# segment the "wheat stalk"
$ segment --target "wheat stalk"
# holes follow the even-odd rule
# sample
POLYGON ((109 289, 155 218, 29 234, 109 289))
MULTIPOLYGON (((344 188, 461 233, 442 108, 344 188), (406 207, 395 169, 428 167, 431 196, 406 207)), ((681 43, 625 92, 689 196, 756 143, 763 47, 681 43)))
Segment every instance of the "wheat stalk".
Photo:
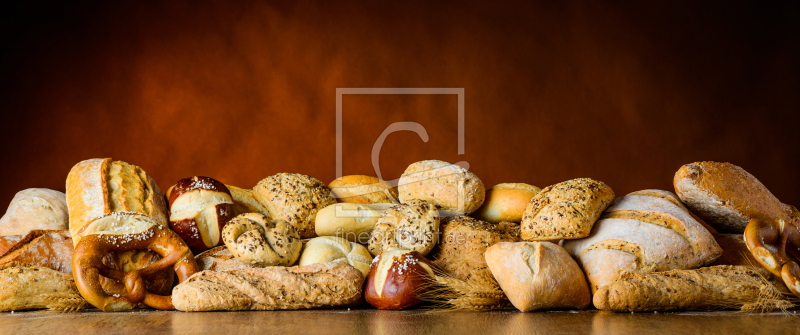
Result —
POLYGON ((61 312, 76 312, 88 307, 88 303, 79 294, 72 292, 74 293, 62 293, 46 294, 42 295, 43 299, 49 302, 46 306, 48 309, 61 312))
POLYGON ((448 310, 461 310, 482 311, 502 309, 510 307, 510 302, 490 273, 484 268, 471 270, 467 280, 455 278, 446 273, 438 272, 422 287, 418 296, 421 300, 432 303, 433 309, 448 310))

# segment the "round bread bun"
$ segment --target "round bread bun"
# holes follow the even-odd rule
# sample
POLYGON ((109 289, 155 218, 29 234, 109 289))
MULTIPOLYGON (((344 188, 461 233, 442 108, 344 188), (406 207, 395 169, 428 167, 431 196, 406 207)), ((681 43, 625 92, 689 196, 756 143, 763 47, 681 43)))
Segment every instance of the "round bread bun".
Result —
POLYGON ((367 278, 372 260, 372 256, 368 250, 363 245, 352 242, 340 237, 326 236, 322 236, 311 239, 307 241, 300 257, 298 265, 303 266, 319 263, 332 262, 341 262, 349 264, 357 269, 367 278))
POLYGON ((381 215, 371 233, 368 245, 369 251, 376 256, 383 251, 398 247, 419 252, 423 256, 428 254, 437 244, 439 231, 440 217, 435 205, 421 200, 412 200, 406 203, 393 206, 388 209, 381 215))
POLYGON ((445 212, 453 216, 471 214, 483 204, 485 195, 485 188, 481 180, 473 173, 457 165, 437 160, 427 160, 410 164, 399 180, 398 190, 401 204, 413 200, 422 200, 430 202, 438 206, 445 212))
POLYGON ((336 179, 328 185, 334 198, 341 203, 369 204, 382 203, 395 204, 399 203, 397 190, 393 188, 389 183, 376 177, 361 175, 348 175, 336 179))
POLYGON ((535 195, 542 190, 538 187, 523 183, 502 183, 494 186, 486 191, 486 196, 483 205, 471 215, 478 219, 493 223, 506 222, 521 222, 523 214, 529 202, 535 195))
POLYGON ((319 210, 336 203, 327 186, 315 178, 303 174, 287 173, 279 173, 260 181, 253 189, 253 195, 258 202, 264 205, 273 219, 286 221, 295 227, 301 238, 316 237, 315 226, 315 219, 319 210))

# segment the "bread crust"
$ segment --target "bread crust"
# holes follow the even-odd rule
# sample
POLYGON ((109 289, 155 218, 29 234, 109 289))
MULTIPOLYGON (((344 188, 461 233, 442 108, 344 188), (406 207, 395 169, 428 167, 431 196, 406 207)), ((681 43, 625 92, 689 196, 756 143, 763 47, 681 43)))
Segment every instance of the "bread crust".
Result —
POLYGON ((0 220, 0 236, 20 235, 24 235, 34 230, 63 230, 68 229, 68 209, 65 194, 61 192, 49 189, 39 188, 32 188, 19 191, 12 200, 5 215, 0 220))
POLYGON ((256 265, 243 263, 234 257, 227 248, 226 246, 220 246, 207 250, 194 257, 201 271, 208 270, 219 271, 223 271, 248 268, 259 268, 256 265))
POLYGON ((67 230, 35 230, 23 235, 0 237, 0 265, 14 262, 28 265, 46 267, 61 272, 68 273, 72 273, 71 263, 74 250, 71 238, 67 230))
POLYGON ((487 191, 483 205, 471 214, 475 218, 493 223, 506 222, 521 222, 525 209, 530 201, 541 189, 532 185, 521 183, 502 183, 494 186, 487 191))
POLYGON ((244 263, 256 265, 261 267, 270 266, 289 266, 294 264, 301 252, 302 244, 294 227, 281 220, 272 220, 263 214, 255 213, 246 213, 233 218, 225 227, 222 232, 222 239, 231 254, 244 263))
POLYGON ((376 177, 363 175, 349 175, 338 178, 331 182, 328 186, 331 190, 333 196, 339 203, 371 204, 381 203, 394 204, 399 203, 397 191, 387 182, 376 177))
POLYGON ((466 215, 472 213, 483 204, 485 196, 485 187, 481 180, 473 173, 457 165, 437 160, 427 160, 414 163, 408 166, 399 180, 398 191, 401 204, 413 200, 424 200, 439 206, 441 210, 454 215, 466 215))
POLYGON ((486 249, 499 242, 519 242, 519 224, 504 222, 494 224, 468 217, 450 217, 442 219, 440 227, 441 235, 441 241, 427 257, 440 269, 456 279, 467 280, 478 271, 490 274, 484 255, 486 249))
POLYGON ((349 264, 359 270, 366 279, 372 260, 372 256, 364 246, 339 237, 324 236, 312 238, 312 239, 306 242, 298 263, 299 267, 312 264, 330 262, 340 262, 349 264))
POLYGON ((612 189, 603 182, 587 178, 577 178, 546 187, 532 198, 526 208, 521 223, 521 238, 526 241, 543 241, 563 239, 576 239, 588 236, 595 222, 603 211, 609 206, 614 199, 615 195, 612 189))
POLYGON ((722 162, 703 161, 684 165, 676 172, 673 182, 677 194, 686 206, 709 224, 720 232, 729 233, 742 233, 749 222, 752 218, 767 219, 788 219, 791 211, 787 206, 783 204, 755 177, 740 167, 730 163, 722 162))
POLYGON ((582 309, 588 307, 591 301, 590 291, 583 273, 578 265, 566 251, 557 245, 549 242, 500 242, 488 248, 485 257, 488 267, 511 302, 516 308, 523 312, 543 309, 562 308, 575 308, 582 309))
POLYGON ((8 264, 0 269, 0 311, 14 311, 50 308, 56 310, 67 311, 78 310, 88 305, 79 293, 71 275, 44 267, 24 265, 8 264))
POLYGON ((345 203, 338 203, 326 207, 320 210, 317 214, 315 221, 315 230, 317 235, 322 236, 334 236, 344 238, 352 242, 367 244, 369 240, 371 232, 377 224, 379 219, 385 211, 395 205, 385 203, 367 204, 345 203))
POLYGON ((257 201, 266 207, 272 218, 286 221, 295 227, 301 238, 316 237, 315 226, 316 213, 321 209, 335 203, 330 190, 327 186, 315 178, 306 175, 291 173, 279 173, 260 181, 253 189, 253 195, 257 201))
POLYGON ((245 189, 230 185, 226 185, 230 193, 234 203, 234 216, 247 213, 259 213, 270 217, 269 211, 253 197, 252 189, 245 189))
POLYGON ((435 205, 422 200, 411 200, 406 203, 392 206, 383 213, 371 233, 368 246, 369 251, 375 256, 386 250, 397 247, 416 251, 425 256, 434 248, 438 241, 440 217, 435 205))

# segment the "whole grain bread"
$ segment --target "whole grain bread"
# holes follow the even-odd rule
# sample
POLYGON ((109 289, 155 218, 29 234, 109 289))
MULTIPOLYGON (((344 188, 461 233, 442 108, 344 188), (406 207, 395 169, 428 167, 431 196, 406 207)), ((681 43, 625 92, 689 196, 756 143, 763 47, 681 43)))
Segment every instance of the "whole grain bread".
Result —
POLYGON ((13 311, 39 309, 47 308, 60 311, 76 311, 90 305, 83 299, 78 291, 74 281, 72 275, 47 268, 16 263, 10 263, 0 266, 0 311, 13 311))
POLYGON ((731 233, 742 233, 749 222, 752 218, 775 219, 788 219, 791 209, 783 204, 755 177, 740 167, 730 163, 703 161, 684 165, 676 173, 673 181, 676 192, 685 205, 702 219, 720 232, 731 233))
POLYGON ((792 307, 791 303, 782 296, 778 290, 767 281, 770 272, 762 268, 742 266, 721 265, 693 270, 674 270, 663 272, 648 273, 639 271, 625 271, 615 282, 603 287, 594 294, 593 301, 596 309, 623 312, 634 312, 740 308, 745 311, 767 311, 792 307))
POLYGON ((605 208, 609 206, 614 199, 614 191, 603 182, 587 178, 578 178, 549 186, 543 189, 531 199, 524 212, 521 224, 521 238, 526 241, 534 241, 582 238, 588 236, 593 225, 605 208))
POLYGON ((257 201, 266 207, 272 218, 285 221, 295 227, 301 238, 316 237, 315 226, 316 215, 319 210, 336 202, 327 186, 315 178, 303 174, 287 173, 279 173, 261 180, 253 189, 253 195, 257 201))
POLYGON ((251 310, 291 310, 341 306, 353 304, 361 298, 364 278, 361 272, 348 264, 340 262, 330 262, 294 267, 273 267, 219 271, 202 271, 195 274, 183 283, 176 286, 173 291, 172 300, 176 309, 182 311, 251 310))

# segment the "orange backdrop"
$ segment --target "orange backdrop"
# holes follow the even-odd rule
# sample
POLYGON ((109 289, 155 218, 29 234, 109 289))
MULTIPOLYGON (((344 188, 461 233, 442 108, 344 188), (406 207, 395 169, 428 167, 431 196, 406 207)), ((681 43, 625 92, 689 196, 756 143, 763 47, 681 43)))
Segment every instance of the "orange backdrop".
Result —
POLYGON ((327 183, 335 178, 336 87, 448 87, 465 88, 465 155, 457 155, 457 96, 349 96, 343 98, 343 166, 345 174, 374 174, 369 154, 377 137, 392 122, 411 121, 423 124, 431 139, 425 144, 412 132, 392 133, 381 150, 380 165, 385 179, 397 179, 408 164, 425 159, 467 162, 487 186, 502 182, 526 182, 542 187, 571 178, 590 177, 606 182, 620 195, 644 188, 672 189, 672 175, 683 164, 700 160, 730 161, 753 173, 782 201, 800 206, 800 134, 797 130, 800 84, 797 5, 665 3, 619 5, 541 1, 533 2, 294 2, 168 1, 151 3, 15 4, 3 10, 2 96, 0 205, 8 203, 16 191, 34 186, 62 190, 70 167, 82 159, 108 156, 142 166, 165 189, 180 178, 203 174, 240 187, 250 187, 266 176, 279 172, 306 173, 327 183))

